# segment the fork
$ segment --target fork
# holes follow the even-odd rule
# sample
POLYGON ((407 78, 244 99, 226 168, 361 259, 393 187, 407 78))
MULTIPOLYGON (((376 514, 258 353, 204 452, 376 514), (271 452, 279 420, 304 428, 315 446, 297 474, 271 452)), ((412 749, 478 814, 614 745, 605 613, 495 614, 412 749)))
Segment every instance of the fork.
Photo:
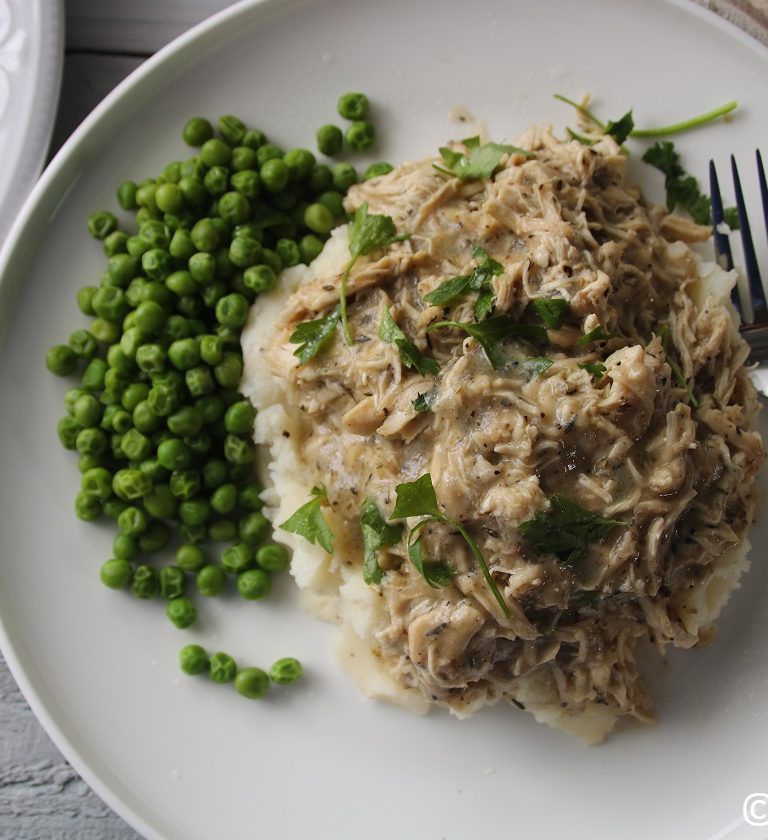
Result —
MULTIPOLYGON (((732 290, 732 301, 742 316, 741 333, 751 348, 749 360, 759 365, 753 372, 753 379, 758 389, 764 396, 768 396, 768 304, 758 264, 740 178, 735 158, 732 154, 730 159, 749 295, 749 300, 741 300, 738 285, 732 290)), ((715 164, 710 160, 709 166, 710 188, 715 251, 718 264, 726 270, 731 270, 734 265, 728 233, 723 233, 724 211, 715 164)), ((764 222, 768 236, 768 185, 760 151, 755 152, 764 222)))

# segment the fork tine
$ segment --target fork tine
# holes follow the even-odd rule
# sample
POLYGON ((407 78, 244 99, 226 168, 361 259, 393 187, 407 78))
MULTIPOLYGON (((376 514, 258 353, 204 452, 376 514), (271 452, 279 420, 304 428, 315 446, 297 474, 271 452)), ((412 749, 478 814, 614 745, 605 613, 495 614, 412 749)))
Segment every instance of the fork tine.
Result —
POLYGON ((762 323, 768 323, 768 307, 759 270, 747 214, 745 202, 735 158, 731 154, 731 164, 741 236, 746 266, 746 270, 750 293, 753 305, 755 322, 762 323))
POLYGON ((768 184, 760 150, 758 149, 755 154, 757 163, 759 184, 761 196, 764 220, 767 238, 768 236, 768 184))
POLYGON ((725 271, 733 269, 734 264, 728 235, 719 230, 720 225, 724 222, 724 210, 714 161, 710 159, 709 168, 712 220, 714 231, 713 235, 717 261, 725 271))

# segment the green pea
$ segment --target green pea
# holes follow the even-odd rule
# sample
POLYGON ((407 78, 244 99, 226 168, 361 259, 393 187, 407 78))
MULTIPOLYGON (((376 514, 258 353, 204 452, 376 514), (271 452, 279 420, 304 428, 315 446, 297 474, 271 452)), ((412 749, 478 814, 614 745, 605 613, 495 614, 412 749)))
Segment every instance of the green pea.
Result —
MULTIPOLYGON (((170 240, 169 232, 164 223, 158 220, 148 220, 140 225, 138 233, 139 237, 149 244, 150 248, 165 249, 168 247, 170 240)), ((173 189, 177 189, 175 186, 171 185, 173 189)))
POLYGON ((142 264, 142 268, 147 276, 153 280, 162 281, 170 272, 173 264, 173 260, 168 251, 156 247, 145 252, 141 258, 142 264))
POLYGON ((245 401, 238 401, 229 406, 224 417, 225 429, 229 434, 240 435, 248 435, 251 433, 256 414, 251 404, 245 401))
POLYGON ((267 142, 266 134, 258 129, 251 129, 246 131, 241 140, 241 144, 254 150, 258 150, 263 145, 267 142))
POLYGON ((182 501, 179 505, 179 516, 182 522, 189 525, 198 525, 204 523, 210 518, 211 512, 211 507, 209 501, 203 497, 195 497, 190 499, 182 501))
POLYGON ((52 373, 59 376, 68 376, 76 371, 78 363, 78 357, 71 347, 64 345, 56 345, 48 350, 45 360, 47 369, 52 373))
POLYGON ((194 435, 201 430, 203 423, 203 418, 201 413, 197 408, 190 406, 184 406, 176 412, 169 416, 167 422, 169 430, 175 435, 182 437, 189 435, 194 435))
POLYGON ((237 580, 237 586, 239 594, 246 600, 260 600, 266 598, 270 594, 272 583, 271 576, 266 572, 260 569, 249 569, 239 574, 237 580))
POLYGON ((258 566, 268 572, 275 573, 283 572, 289 567, 290 561, 288 550, 284 546, 277 544, 269 544, 261 547, 257 550, 255 558, 258 566))
POLYGON ((106 256, 110 258, 119 254, 127 254, 127 246, 128 234, 123 231, 115 230, 106 237, 103 241, 103 250, 106 256))
POLYGON ((229 168, 222 166, 213 166, 206 174, 203 180, 203 184, 209 195, 217 197, 223 195, 227 190, 229 179, 229 168))
POLYGON ((203 164, 208 167, 217 166, 227 166, 231 157, 231 149, 226 143, 216 138, 212 138, 207 140, 202 144, 199 157, 203 164))
POLYGON ((121 406, 128 412, 133 412, 139 403, 146 400, 149 390, 149 386, 143 382, 133 382, 125 387, 121 397, 121 406))
POLYGON ((120 533, 134 537, 141 535, 146 529, 148 523, 146 515, 143 510, 135 506, 128 506, 121 511, 117 519, 117 523, 120 533))
MULTIPOLYGON (((168 317, 163 328, 162 337, 170 343, 184 339, 189 338, 193 335, 193 326, 191 320, 181 315, 175 314, 168 317)), ((169 348, 169 359, 173 362, 171 358, 170 347, 169 348)))
POLYGON ((127 503, 120 500, 113 496, 108 499, 104 500, 103 505, 102 504, 104 514, 116 521, 120 515, 127 506, 127 503))
POLYGON ((186 629, 195 622, 197 615, 196 609, 193 603, 187 597, 175 597, 166 605, 166 613, 171 622, 179 629, 186 629))
POLYGON ((137 404, 133 411, 132 418, 133 425, 137 431, 145 435, 153 433, 161 426, 162 422, 161 418, 157 415, 152 410, 147 400, 143 400, 137 404))
MULTIPOLYGON (((220 237, 218 231, 210 218, 205 218, 200 220, 195 224, 190 232, 190 237, 195 248, 200 252, 209 253, 215 250, 219 246, 220 237)), ((192 273, 192 267, 190 264, 190 273, 192 273)), ((194 257, 194 256, 190 258, 190 263, 194 257)))
POLYGON ((126 244, 127 253, 135 258, 140 258, 144 253, 150 249, 149 243, 142 239, 137 235, 128 237, 126 244))
POLYGON ((220 486, 227 480, 227 466, 226 462, 220 459, 211 459, 204 464, 202 471, 203 484, 208 489, 214 489, 220 486))
POLYGON ((182 523, 179 527, 179 535, 181 540, 185 543, 192 545, 196 545, 204 541, 208 538, 208 530, 205 523, 197 525, 189 525, 182 523))
POLYGON ((133 537, 119 532, 115 537, 113 543, 113 554, 115 558, 120 560, 131 561, 137 556, 139 549, 137 540, 133 537))
POLYGON ((197 572, 205 566, 206 560, 205 553, 197 545, 189 544, 183 544, 177 549, 175 557, 177 567, 186 572, 197 572))
POLYGON ((369 101, 367 97, 364 93, 356 92, 348 92, 339 97, 337 108, 339 115, 348 120, 361 120, 365 118, 368 113, 369 107, 369 101))
POLYGON ((158 209, 165 213, 177 214, 184 209, 184 197, 180 188, 174 183, 165 183, 158 187, 155 194, 155 199, 158 209))
POLYGON ((170 600, 181 597, 184 593, 186 584, 186 579, 183 570, 177 566, 170 565, 162 568, 159 575, 160 594, 163 598, 170 600))
POLYGON ((242 327, 247 319, 249 307, 248 302, 243 295, 236 293, 232 293, 220 299, 217 303, 215 309, 216 318, 219 323, 227 327, 236 328, 242 327))
POLYGON ((77 517, 84 521, 92 521, 98 518, 102 512, 101 500, 97 497, 85 492, 80 491, 75 498, 75 512, 77 517))
POLYGON ((104 456, 85 455, 80 457, 79 458, 77 463, 78 471, 83 475, 89 471, 87 470, 105 467, 107 462, 104 456))
POLYGON ((258 172, 253 169, 246 168, 236 172, 231 176, 230 183, 233 188, 248 199, 255 199, 259 196, 261 183, 258 172))
POLYGON ((64 448, 70 450, 74 450, 76 446, 76 439, 78 434, 81 429, 80 425, 70 416, 65 416, 58 421, 57 428, 57 432, 61 443, 64 448))
POLYGON ((139 546, 142 551, 149 552, 159 551, 165 548, 169 543, 172 536, 172 532, 170 528, 166 523, 158 521, 151 521, 144 532, 139 538, 139 546))
POLYGON ((196 251, 196 249, 187 230, 180 228, 174 232, 169 245, 169 253, 176 259, 188 260, 196 251))
POLYGON ((98 341, 104 344, 113 344, 119 340, 120 336, 120 328, 118 324, 108 319, 96 318, 91 324, 90 331, 98 341))
POLYGON ((257 153, 253 150, 244 146, 238 146, 233 149, 230 164, 232 170, 236 173, 242 171, 252 170, 254 166, 258 166, 258 160, 257 153))
POLYGON ((132 425, 132 419, 130 414, 120 407, 112 416, 111 421, 112 428, 116 433, 123 435, 131 429, 132 425))
POLYGON ((121 182, 117 189, 116 195, 119 206, 124 210, 128 211, 137 209, 136 196, 137 186, 135 182, 128 180, 121 182))
POLYGON ((221 519, 210 524, 208 528, 208 535, 211 540, 215 542, 230 542, 236 539, 238 535, 238 529, 236 523, 229 519, 221 519))
POLYGON ((157 456, 158 460, 163 467, 172 471, 185 469, 190 466, 191 460, 191 454, 182 441, 174 437, 160 443, 157 449, 157 456))
POLYGON ((324 204, 319 203, 309 204, 304 215, 304 224, 311 230, 317 233, 326 234, 330 232, 334 225, 334 217, 332 213, 324 204))
POLYGON ((261 244, 251 238, 244 236, 237 236, 232 241, 229 248, 229 258, 234 265, 240 268, 246 268, 255 264, 261 260, 263 254, 263 250, 261 244))
POLYGON ((249 545, 256 545, 262 542, 268 537, 271 527, 269 522, 262 513, 256 511, 248 514, 241 518, 238 529, 240 539, 245 543, 249 545))
POLYGON ((206 119, 202 117, 193 117, 187 121, 182 132, 182 138, 187 145, 194 147, 202 146, 206 141, 213 137, 213 128, 210 122, 206 119))
POLYGON ((354 151, 366 151, 374 145, 376 140, 376 132, 374 127, 370 122, 359 120, 351 123, 346 132, 345 138, 348 146, 354 151))
POLYGON ((295 181, 302 180, 308 177, 315 162, 315 157, 309 150, 302 148, 295 148, 286 152, 283 157, 283 161, 288 168, 290 180, 295 181))
POLYGON ((75 441, 75 448, 80 455, 92 455, 97 456, 103 453, 107 450, 108 440, 106 434, 102 430, 95 428, 86 428, 78 431, 75 441))
POLYGON ((266 143, 260 146, 257 150, 257 161, 259 166, 262 167, 268 160, 281 160, 284 153, 282 149, 274 144, 266 143))
POLYGON ((216 273, 217 277, 225 280, 231 277, 235 273, 236 268, 229 258, 228 247, 222 247, 215 253, 216 265, 216 273))
POLYGON ((202 179, 207 169, 206 165, 200 160, 199 156, 192 156, 181 163, 180 170, 180 183, 186 176, 200 180, 202 179))
POLYGON ((230 191, 221 196, 217 205, 220 218, 228 224, 237 225, 247 222, 250 217, 251 211, 251 207, 247 198, 239 192, 235 191, 230 191))
POLYGON ((219 595, 224 588, 226 581, 226 577, 224 572, 218 565, 209 564, 204 566, 197 572, 196 579, 196 586, 201 595, 205 597, 214 597, 219 595))
POLYGON ((185 376, 186 385, 192 397, 199 397, 212 392, 215 390, 215 383, 210 368, 203 366, 197 366, 186 371, 185 376))
POLYGON ((82 476, 81 481, 81 491, 97 499, 104 500, 112 495, 112 476, 108 470, 102 467, 96 467, 87 470, 82 476))
POLYGON ((290 176, 289 168, 281 158, 271 158, 261 165, 259 172, 261 183, 268 192, 273 193, 278 193, 285 188, 288 183, 290 176))
POLYGON ((137 259, 126 253, 116 253, 109 257, 107 272, 111 283, 116 286, 125 287, 129 284, 136 272, 137 268, 137 259))
POLYGON ((101 567, 100 572, 100 578, 102 583, 106 586, 112 589, 124 589, 130 584, 133 576, 133 570, 131 564, 125 559, 119 558, 115 558, 106 561, 101 567))
POLYGON ((235 145, 239 144, 242 140, 246 132, 246 126, 238 117, 231 115, 225 115, 218 118, 217 126, 220 133, 228 143, 235 145))
POLYGON ((280 685, 289 685, 303 676, 303 668, 300 662, 296 658, 286 657, 275 662, 270 669, 269 676, 272 681, 280 685))
POLYGON ((181 649, 179 656, 179 663, 181 671, 186 674, 192 676, 207 672, 209 668, 209 658, 206 652, 200 645, 193 644, 188 645, 181 649))
POLYGON ((95 286, 86 285, 79 288, 76 294, 77 305, 82 313, 86 315, 94 315, 94 311, 92 305, 92 299, 97 290, 95 286))
MULTIPOLYGON (((155 195, 157 187, 156 183, 149 181, 139 185, 136 194, 136 201, 139 207, 152 212, 156 212, 158 208, 155 201, 155 195)), ((137 219, 139 219, 138 212, 137 219)))
POLYGON ((246 269, 243 276, 243 281, 246 287, 256 293, 260 293, 270 291, 276 287, 277 283, 277 275, 268 265, 254 265, 246 269))
POLYGON ((105 383, 105 377, 109 368, 105 360, 99 358, 95 358, 90 360, 83 373, 81 379, 81 383, 84 390, 91 392, 96 392, 102 389, 105 383))
POLYGON ((160 388, 154 387, 150 389, 146 402, 149 408, 154 414, 160 417, 166 417, 175 411, 179 404, 179 398, 177 393, 167 388, 160 388))
POLYGON ((165 280, 165 286, 175 294, 179 296, 190 295, 194 294, 198 288, 197 282, 189 271, 179 270, 168 275, 165 280))
POLYGON ((303 262, 309 264, 322 252, 324 243, 316 235, 311 234, 303 236, 299 244, 303 262))
POLYGON ((149 456, 152 448, 151 440, 143 434, 134 428, 127 431, 123 436, 121 440, 121 449, 129 460, 134 461, 141 461, 149 456))
POLYGON ((144 564, 137 566, 133 574, 130 590, 132 595, 141 599, 150 599, 156 594, 158 587, 158 583, 157 574, 154 569, 147 565, 144 564))
POLYGON ((138 368, 148 374, 162 372, 165 368, 167 360, 167 355, 165 349, 159 344, 144 344, 137 348, 136 355, 136 361, 138 368))
POLYGON ((237 671, 237 667, 233 658, 227 654, 222 652, 217 652, 211 656, 209 664, 209 674, 210 678, 213 682, 221 684, 231 682, 235 679, 237 671))
POLYGON ((125 501, 135 500, 147 495, 152 489, 152 484, 151 480, 137 469, 123 469, 117 471, 113 477, 113 491, 119 498, 125 501))
POLYGON ((224 451, 225 459, 233 464, 249 464, 254 461, 256 452, 255 445, 250 439, 228 434, 225 439, 224 446, 224 451))
POLYGON ((117 219, 114 214, 108 211, 97 211, 90 215, 88 221, 88 231, 94 238, 102 240, 117 228, 117 219))
POLYGON ((200 317, 204 313, 204 309, 201 299, 196 295, 184 295, 178 299, 177 306, 179 312, 191 319, 200 317))
POLYGON ((331 124, 326 124, 317 129, 316 135, 316 139, 318 150, 323 154, 330 156, 336 156, 341 150, 343 138, 341 129, 335 125, 331 124))
POLYGON ((183 470, 174 472, 171 476, 169 485, 171 492, 176 499, 185 500, 192 498, 200 491, 202 485, 200 474, 194 470, 183 470))
POLYGON ((83 396, 79 397, 73 408, 72 415, 76 422, 84 428, 91 428, 99 425, 102 419, 104 409, 100 402, 91 394, 83 394, 83 396))
POLYGON ((178 186, 181 192, 185 202, 188 206, 198 211, 207 206, 209 199, 209 195, 204 185, 204 174, 201 173, 200 177, 190 175, 182 176, 179 181, 178 186))
POLYGON ((250 511, 259 511, 263 508, 264 503, 260 496, 264 489, 258 484, 252 483, 240 490, 239 495, 238 502, 241 508, 250 511))
POLYGON ((277 241, 275 246, 275 250, 281 260, 283 266, 288 267, 298 264, 301 260, 301 251, 299 245, 293 239, 282 238, 277 241))
POLYGON ((269 679, 267 674, 261 669, 254 667, 249 667, 238 671, 234 679, 235 688, 240 695, 250 699, 261 699, 268 693, 269 687, 269 679))
POLYGON ((155 457, 148 457, 141 461, 139 465, 140 471, 150 479, 154 485, 161 484, 169 479, 171 473, 163 467, 155 457))
POLYGON ((332 167, 332 178, 334 188, 344 194, 351 186, 357 182, 358 178, 355 168, 350 163, 338 163, 332 167))
POLYGON ((224 388, 237 389, 242 375, 242 357, 236 353, 225 353, 220 363, 214 367, 214 375, 217 382, 224 388))

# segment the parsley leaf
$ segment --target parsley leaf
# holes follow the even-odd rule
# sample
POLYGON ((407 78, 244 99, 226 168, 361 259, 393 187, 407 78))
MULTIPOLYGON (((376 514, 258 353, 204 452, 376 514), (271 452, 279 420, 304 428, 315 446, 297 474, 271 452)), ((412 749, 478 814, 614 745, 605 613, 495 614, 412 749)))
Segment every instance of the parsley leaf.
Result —
POLYGON ((460 275, 444 281, 432 291, 423 296, 423 300, 431 304, 440 306, 449 302, 463 294, 468 290, 471 277, 468 275, 460 275))
POLYGON ((634 122, 631 109, 617 121, 609 120, 605 127, 604 134, 612 136, 620 147, 634 129, 634 122))
POLYGON ((340 317, 340 307, 336 306, 327 316, 298 324, 291 335, 289 341, 300 345, 293 353, 299 360, 300 364, 305 364, 319 354, 332 337, 340 317))
POLYGON ((412 403, 412 405, 415 411, 423 413, 431 410, 434 403, 437 397, 437 390, 433 390, 422 394, 420 393, 412 403))
POLYGON ((519 529, 537 552, 554 554, 562 564, 570 566, 584 559, 590 544, 602 540, 616 527, 627 524, 621 521, 603 518, 582 508, 575 502, 562 495, 553 495, 548 498, 552 508, 549 512, 538 511, 533 518, 520 524, 519 529))
POLYGON ((402 237, 398 237, 394 221, 390 216, 372 214, 368 214, 368 205, 366 201, 357 209, 353 218, 348 227, 349 249, 351 257, 345 268, 340 285, 340 311, 343 333, 347 344, 351 345, 353 341, 347 317, 346 287, 351 270, 358 257, 368 255, 377 248, 386 247, 402 237))
POLYGON ((378 552, 382 547, 396 544, 402 537, 403 525, 389 525, 382 516, 373 499, 367 497, 361 506, 360 523, 363 537, 364 553, 363 574, 366 584, 380 583, 384 575, 384 571, 378 564, 378 552))
MULTIPOLYGON (((662 172, 665 176, 666 200, 668 210, 672 211, 678 205, 686 209, 697 223, 704 225, 711 225, 711 201, 708 195, 702 193, 696 178, 686 172, 680 163, 680 157, 671 141, 659 141, 645 151, 642 159, 662 172)), ((738 229, 738 216, 735 208, 727 208, 725 212, 727 223, 732 230, 738 229)))
POLYGON ((605 365, 601 363, 579 363, 578 367, 589 372, 594 378, 598 380, 602 379, 607 369, 605 365))
POLYGON ((531 300, 531 304, 542 322, 548 329, 559 329, 569 308, 569 302, 563 298, 556 297, 552 298, 536 298, 531 300))
POLYGON ((437 501, 430 474, 426 473, 414 482, 401 483, 396 486, 396 502, 394 510, 390 519, 399 519, 414 516, 437 516, 441 515, 437 505, 437 501))
POLYGON ((545 341, 547 337, 546 330, 540 326, 515 322, 509 315, 495 316, 480 323, 462 322, 448 320, 436 322, 428 327, 428 331, 445 327, 451 327, 460 329, 476 339, 483 348, 493 368, 498 369, 502 366, 505 360, 501 345, 506 339, 519 338, 529 341, 545 341))
POLYGON ((502 274, 504 269, 500 262, 492 259, 480 246, 474 246, 473 251, 473 257, 480 261, 470 275, 460 275, 449 279, 443 282, 432 291, 425 295, 423 299, 427 302, 434 305, 443 305, 470 290, 479 292, 474 308, 475 314, 478 321, 484 320, 492 311, 494 300, 492 281, 493 276, 502 274))
POLYGON ((412 564, 432 587, 446 585, 456 574, 445 563, 429 562, 424 560, 422 549, 420 532, 426 525, 436 522, 441 522, 457 530, 468 545, 480 568, 485 580, 506 618, 510 618, 510 610, 492 577, 487 562, 477 544, 463 525, 440 511, 438 505, 430 474, 426 473, 415 481, 396 485, 396 504, 391 519, 397 519, 415 516, 426 516, 410 530, 408 536, 408 551, 412 564))
POLYGON ((474 306, 474 313, 478 322, 483 321, 488 318, 494 308, 495 298, 494 292, 489 289, 480 292, 474 306))
POLYGON ((523 155, 527 158, 534 157, 533 153, 512 145, 506 145, 489 142, 481 145, 478 137, 472 137, 462 141, 468 151, 466 155, 447 147, 440 147, 439 151, 443 160, 442 167, 433 164, 434 168, 445 174, 462 179, 489 179, 498 168, 504 155, 514 153, 523 155))
POLYGON ((554 364, 553 360, 547 357, 528 357, 520 360, 520 365, 527 374, 532 379, 544 373, 554 364))
POLYGON ((439 374, 439 366, 434 359, 422 353, 413 342, 407 339, 405 335, 395 323, 387 306, 384 305, 379 332, 379 336, 383 341, 392 344, 398 348, 401 361, 408 369, 415 369, 423 376, 439 374))
POLYGON ((312 499, 301 507, 287 520, 279 526, 282 530, 299 535, 312 544, 319 544, 329 555, 333 550, 334 535, 322 515, 321 508, 323 504, 327 499, 327 493, 324 487, 315 487, 311 491, 312 499))
POLYGON ((615 334, 607 333, 603 330, 602 326, 598 324, 595 328, 586 333, 580 337, 577 343, 579 346, 583 346, 595 341, 603 341, 615 337, 615 334))

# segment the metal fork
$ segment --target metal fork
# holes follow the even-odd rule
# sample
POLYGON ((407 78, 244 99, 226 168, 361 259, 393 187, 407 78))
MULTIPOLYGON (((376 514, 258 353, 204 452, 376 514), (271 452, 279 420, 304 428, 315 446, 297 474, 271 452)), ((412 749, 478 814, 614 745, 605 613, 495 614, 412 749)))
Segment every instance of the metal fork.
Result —
MULTIPOLYGON (((740 178, 735 158, 731 155, 731 166, 744 258, 749 300, 741 300, 738 286, 734 287, 732 294, 733 303, 742 315, 741 333, 751 348, 749 361, 757 363, 758 367, 753 373, 756 384, 763 395, 768 395, 768 305, 757 259, 740 178)), ((724 210, 715 165, 711 160, 709 164, 710 188, 715 252, 718 263, 726 270, 732 269, 734 265, 728 234, 721 231, 724 220, 724 210)), ((768 237, 768 185, 760 151, 755 151, 764 223, 768 237)))

